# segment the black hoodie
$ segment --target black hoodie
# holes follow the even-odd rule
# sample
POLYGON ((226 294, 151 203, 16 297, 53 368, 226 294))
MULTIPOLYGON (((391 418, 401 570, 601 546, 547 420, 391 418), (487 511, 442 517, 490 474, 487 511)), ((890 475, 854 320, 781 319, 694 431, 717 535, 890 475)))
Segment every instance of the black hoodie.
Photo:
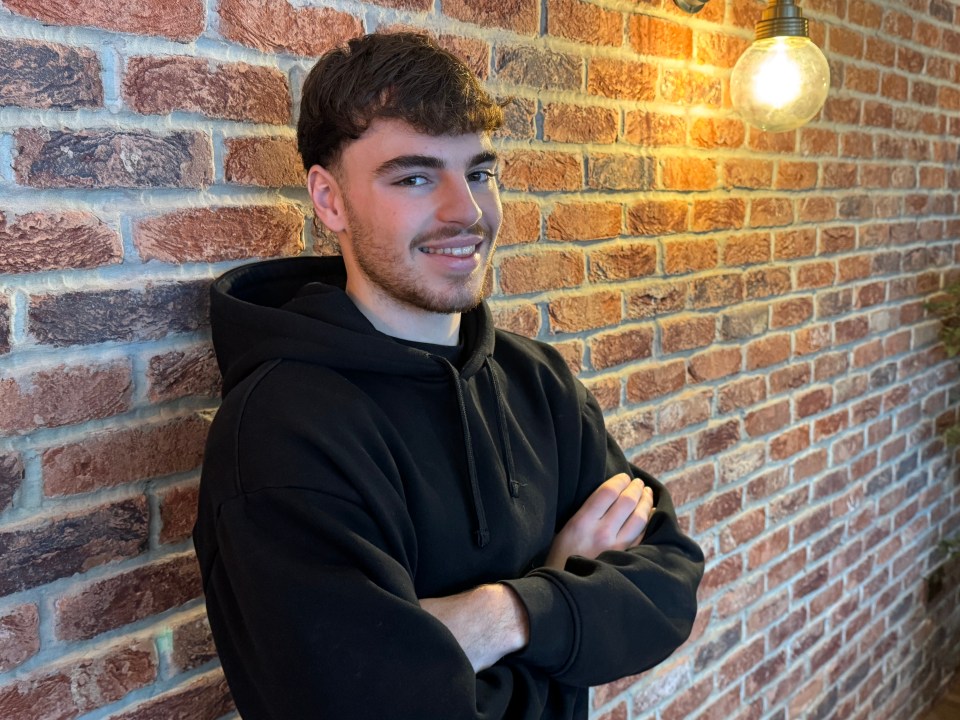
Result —
POLYGON ((463 315, 461 337, 466 348, 458 368, 439 355, 397 341, 377 331, 342 290, 346 275, 340 258, 298 258, 264 262, 229 271, 212 286, 213 339, 224 380, 224 400, 211 429, 205 456, 195 537, 211 627, 229 685, 243 720, 429 720, 586 718, 588 687, 642 671, 662 661, 686 639, 692 626, 703 558, 700 548, 679 530, 669 495, 652 477, 630 465, 606 433, 599 407, 551 347, 494 328, 486 304, 463 315), (555 534, 599 484, 621 471, 638 475, 655 489, 656 508, 641 546, 625 552, 605 552, 596 561, 572 556, 563 571, 541 567, 555 534), (518 593, 530 616, 529 646, 477 675, 449 629, 419 606, 418 598, 445 596, 496 580, 505 581, 518 593))

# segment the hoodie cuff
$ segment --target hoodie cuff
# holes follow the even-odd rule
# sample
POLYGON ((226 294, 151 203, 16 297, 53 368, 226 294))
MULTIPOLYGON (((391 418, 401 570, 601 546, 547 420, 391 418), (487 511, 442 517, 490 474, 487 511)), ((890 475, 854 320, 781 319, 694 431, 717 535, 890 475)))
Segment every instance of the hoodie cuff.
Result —
POLYGON ((543 670, 549 675, 559 675, 573 662, 576 649, 579 645, 579 625, 567 591, 548 574, 535 571, 522 578, 500 581, 514 590, 527 610, 530 634, 527 646, 511 656, 529 665, 543 670))

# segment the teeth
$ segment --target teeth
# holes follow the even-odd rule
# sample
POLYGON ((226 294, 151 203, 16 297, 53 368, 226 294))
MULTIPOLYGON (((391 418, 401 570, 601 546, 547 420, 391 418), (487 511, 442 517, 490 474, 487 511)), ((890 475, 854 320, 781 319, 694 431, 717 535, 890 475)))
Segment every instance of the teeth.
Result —
POLYGON ((422 251, 429 254, 440 254, 458 257, 465 257, 473 254, 476 250, 477 245, 471 245, 471 246, 452 248, 421 248, 422 251))

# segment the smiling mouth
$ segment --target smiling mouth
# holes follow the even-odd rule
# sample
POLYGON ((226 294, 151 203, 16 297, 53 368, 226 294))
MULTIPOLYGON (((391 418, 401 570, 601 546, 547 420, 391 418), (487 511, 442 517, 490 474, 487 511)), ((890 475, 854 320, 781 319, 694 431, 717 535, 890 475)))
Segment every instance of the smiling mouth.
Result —
POLYGON ((435 248, 423 247, 417 248, 422 252, 428 254, 439 254, 456 257, 466 257, 474 254, 479 249, 479 244, 462 247, 448 248, 435 248))

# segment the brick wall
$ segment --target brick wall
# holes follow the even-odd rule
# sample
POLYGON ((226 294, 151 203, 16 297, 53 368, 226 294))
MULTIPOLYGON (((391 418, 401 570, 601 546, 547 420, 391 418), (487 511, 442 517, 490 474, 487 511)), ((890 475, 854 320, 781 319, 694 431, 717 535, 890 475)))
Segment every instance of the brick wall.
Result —
POLYGON ((814 37, 830 58, 834 84, 822 117, 798 131, 772 135, 750 130, 730 111, 728 77, 762 7, 753 0, 712 0, 698 17, 684 16, 667 0, 438 0, 309 3, 280 0, 0 1, 0 441, 0 718, 217 718, 232 711, 210 642, 189 538, 204 433, 217 397, 218 377, 208 344, 205 291, 210 278, 246 258, 328 252, 332 244, 314 228, 292 137, 298 89, 313 57, 352 34, 400 25, 430 29, 512 102, 499 140, 507 226, 496 263, 494 306, 501 325, 555 344, 601 400, 612 431, 635 461, 667 480, 685 521, 710 558, 695 637, 659 669, 594 691, 594 717, 601 720, 915 718, 960 661, 960 573, 936 545, 960 532, 960 493, 955 464, 938 433, 957 419, 956 368, 944 355, 924 301, 957 276, 960 263, 960 6, 947 0, 805 0, 814 37))

